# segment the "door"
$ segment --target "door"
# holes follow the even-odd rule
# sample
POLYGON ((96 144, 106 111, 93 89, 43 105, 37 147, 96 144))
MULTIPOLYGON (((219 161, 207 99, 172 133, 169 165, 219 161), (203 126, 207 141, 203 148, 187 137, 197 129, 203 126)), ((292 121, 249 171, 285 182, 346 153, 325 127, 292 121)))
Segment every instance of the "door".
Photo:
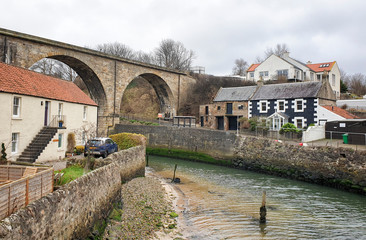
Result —
POLYGON ((45 101, 45 109, 44 122, 44 126, 47 126, 49 123, 50 107, 50 101, 45 101))
POLYGON ((238 124, 237 119, 239 117, 235 116, 231 116, 233 117, 228 117, 229 126, 229 130, 237 130, 238 125, 236 124, 238 124))
POLYGON ((200 118, 201 127, 205 126, 204 125, 204 117, 202 115, 200 118))
POLYGON ((224 117, 217 117, 217 125, 218 123, 217 128, 219 130, 224 130, 224 117))

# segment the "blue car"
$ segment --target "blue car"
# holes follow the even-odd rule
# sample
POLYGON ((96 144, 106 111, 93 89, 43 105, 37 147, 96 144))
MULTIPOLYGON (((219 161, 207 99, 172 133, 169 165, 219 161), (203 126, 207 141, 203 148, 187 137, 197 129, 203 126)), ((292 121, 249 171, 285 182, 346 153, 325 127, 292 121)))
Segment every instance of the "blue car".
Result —
POLYGON ((110 154, 118 151, 118 146, 112 139, 108 138, 96 138, 89 140, 86 144, 84 150, 84 156, 87 156, 88 154, 101 156, 105 158, 106 157, 110 154))

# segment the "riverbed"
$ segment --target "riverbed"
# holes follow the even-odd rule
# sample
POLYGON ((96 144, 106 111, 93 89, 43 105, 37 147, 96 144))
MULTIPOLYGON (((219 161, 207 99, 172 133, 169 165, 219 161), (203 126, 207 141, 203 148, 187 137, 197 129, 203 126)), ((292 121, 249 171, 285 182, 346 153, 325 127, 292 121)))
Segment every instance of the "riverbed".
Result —
POLYGON ((174 184, 174 188, 178 195, 176 206, 179 210, 179 222, 186 227, 182 228, 182 235, 188 239, 366 239, 366 197, 326 187, 245 171, 229 168, 162 157, 149 156, 149 164, 153 171, 168 182, 173 176, 174 164, 178 165, 176 175, 182 182, 178 184, 174 184), (264 225, 259 223, 259 209, 261 205, 263 190, 266 194, 267 221, 264 225))

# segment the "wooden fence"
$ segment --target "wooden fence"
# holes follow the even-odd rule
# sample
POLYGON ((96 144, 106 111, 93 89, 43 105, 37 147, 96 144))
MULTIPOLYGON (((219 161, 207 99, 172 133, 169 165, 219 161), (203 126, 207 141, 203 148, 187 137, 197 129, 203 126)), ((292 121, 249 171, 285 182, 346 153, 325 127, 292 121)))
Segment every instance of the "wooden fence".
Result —
POLYGON ((0 165, 0 220, 10 215, 19 209, 44 196, 53 191, 53 168, 39 167, 32 167, 8 165, 0 165))

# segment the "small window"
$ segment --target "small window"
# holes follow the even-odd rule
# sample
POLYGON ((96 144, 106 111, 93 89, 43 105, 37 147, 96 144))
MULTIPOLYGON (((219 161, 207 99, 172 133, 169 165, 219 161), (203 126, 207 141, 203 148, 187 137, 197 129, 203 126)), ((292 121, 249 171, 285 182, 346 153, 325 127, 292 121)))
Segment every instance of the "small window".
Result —
POLYGON ((63 134, 59 134, 58 137, 58 148, 61 148, 62 146, 63 134))
POLYGON ((83 120, 86 120, 87 118, 87 106, 84 106, 83 111, 83 120))
POLYGON ((238 105, 238 110, 243 110, 243 105, 238 105))
POLYGON ((303 102, 304 103, 302 99, 296 99, 295 102, 295 112, 303 112, 304 108, 303 102))
POLYGON ((296 119, 296 124, 297 128, 303 128, 303 120, 301 119, 296 119))
POLYGON ((20 117, 20 105, 21 101, 20 97, 14 97, 13 100, 13 117, 20 117))
POLYGON ((219 106, 218 105, 217 110, 221 110, 221 106, 219 106))
POLYGON ((261 102, 261 110, 262 112, 266 112, 267 110, 267 106, 266 102, 261 102))
POLYGON ((12 145, 11 152, 13 153, 17 153, 18 151, 19 134, 20 133, 12 133, 12 145))
POLYGON ((317 75, 317 80, 320 81, 321 79, 321 75, 317 75))
POLYGON ((205 119, 206 122, 208 122, 208 116, 206 116, 205 119))
POLYGON ((283 101, 279 101, 277 102, 278 106, 278 109, 276 109, 280 112, 284 112, 285 110, 285 102, 283 101))
POLYGON ((254 72, 251 72, 250 75, 251 78, 254 78, 254 72))
POLYGON ((268 71, 266 71, 264 72, 266 77, 270 76, 269 75, 268 71))
POLYGON ((205 114, 208 115, 209 113, 209 107, 207 106, 205 106, 205 114))

